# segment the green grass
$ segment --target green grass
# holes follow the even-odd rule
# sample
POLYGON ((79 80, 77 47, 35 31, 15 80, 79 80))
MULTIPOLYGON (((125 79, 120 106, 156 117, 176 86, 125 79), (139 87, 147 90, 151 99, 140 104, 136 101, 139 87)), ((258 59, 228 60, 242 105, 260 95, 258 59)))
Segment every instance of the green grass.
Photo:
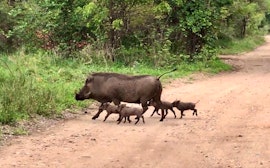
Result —
POLYGON ((14 123, 22 119, 27 119, 30 117, 34 117, 36 114, 46 116, 55 116, 60 115, 62 110, 68 108, 81 103, 75 103, 73 96, 75 88, 79 88, 81 83, 75 82, 83 79, 84 75, 82 72, 84 68, 77 68, 79 64, 72 61, 63 61, 61 62, 47 55, 40 54, 32 55, 26 55, 23 53, 19 53, 12 56, 1 56, 0 65, 0 83, 1 81, 0 90, 1 93, 0 98, 0 123, 5 124, 14 123))
MULTIPOLYGON (((61 116, 61 113, 64 109, 71 108, 71 109, 85 107, 89 105, 91 101, 85 101, 79 102, 74 100, 74 91, 80 89, 83 85, 86 77, 89 73, 102 71, 109 72, 115 72, 133 75, 146 74, 157 76, 172 69, 171 68, 157 67, 150 67, 145 64, 138 64, 130 66, 126 66, 118 63, 98 64, 87 64, 77 59, 61 59, 54 55, 46 54, 41 52, 33 54, 26 54, 23 52, 19 52, 12 55, 0 55, 0 124, 10 124, 15 123, 21 120, 28 120, 36 115, 40 115, 50 117, 54 117, 61 116)), ((206 62, 196 62, 192 63, 182 62, 177 65, 178 70, 162 77, 162 82, 169 78, 176 78, 188 75, 195 72, 200 72, 217 73, 224 70, 228 70, 231 68, 217 59, 206 62)))
POLYGON ((252 51, 253 50, 257 47, 261 45, 265 42, 263 37, 261 36, 252 36, 254 37, 249 37, 242 39, 233 39, 219 40, 218 45, 219 45, 221 49, 220 50, 220 54, 228 55, 231 54, 240 54, 244 52, 252 51))

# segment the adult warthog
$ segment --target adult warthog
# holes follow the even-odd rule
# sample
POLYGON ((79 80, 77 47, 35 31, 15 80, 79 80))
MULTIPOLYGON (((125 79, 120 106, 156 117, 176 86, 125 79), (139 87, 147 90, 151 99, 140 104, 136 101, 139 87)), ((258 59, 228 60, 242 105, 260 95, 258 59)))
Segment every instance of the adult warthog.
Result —
MULTIPOLYGON (((157 103, 160 103, 160 99, 162 91, 162 87, 161 83, 159 79, 164 75, 171 72, 175 71, 176 69, 171 70, 173 71, 166 72, 158 77, 147 75, 131 76, 122 74, 114 73, 102 73, 104 72, 90 74, 87 78, 84 85, 78 93, 76 93, 75 98, 77 100, 93 99, 99 101, 101 104, 109 102, 113 102, 114 104, 119 106, 120 102, 137 103, 141 103, 143 109, 143 113, 148 109, 147 104, 148 101, 152 100, 157 103)), ((98 113, 91 119, 96 119, 102 111, 98 111, 98 113)), ((162 114, 160 121, 163 121, 164 114, 162 114)))

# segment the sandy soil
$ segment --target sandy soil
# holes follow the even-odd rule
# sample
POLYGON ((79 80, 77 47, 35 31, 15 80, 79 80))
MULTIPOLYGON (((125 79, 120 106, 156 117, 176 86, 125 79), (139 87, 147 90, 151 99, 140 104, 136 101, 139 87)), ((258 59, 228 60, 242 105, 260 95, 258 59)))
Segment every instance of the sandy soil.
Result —
MULTIPOLYGON (((267 44, 258 48, 252 52, 236 56, 222 56, 224 60, 237 66, 237 71, 211 76, 197 75, 188 79, 179 79, 165 85, 163 92, 162 99, 170 101, 177 99, 184 101, 200 101, 197 105, 198 117, 192 115, 192 111, 185 112, 186 116, 182 119, 174 119, 171 112, 163 122, 159 122, 159 116, 149 117, 153 109, 148 110, 145 114, 146 124, 140 122, 136 125, 127 123, 116 124, 117 115, 112 115, 103 123, 105 112, 95 121, 90 118, 96 113, 97 108, 89 109, 89 113, 72 120, 64 121, 55 124, 40 132, 27 136, 20 136, 10 141, 8 145, 2 146, 0 150, 0 168, 14 167, 41 168, 45 167, 108 168, 180 168, 223 168, 227 167, 236 168, 270 168, 270 162, 270 36, 266 36, 267 44)), ((181 116, 178 110, 177 117, 181 116)))

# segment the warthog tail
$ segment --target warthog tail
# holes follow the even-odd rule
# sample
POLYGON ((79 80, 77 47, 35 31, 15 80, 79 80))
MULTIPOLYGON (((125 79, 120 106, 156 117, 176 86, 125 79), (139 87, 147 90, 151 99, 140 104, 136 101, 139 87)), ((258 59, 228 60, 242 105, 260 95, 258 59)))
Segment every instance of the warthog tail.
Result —
POLYGON ((173 72, 177 70, 177 68, 174 68, 173 70, 166 72, 162 74, 157 78, 158 80, 164 75, 168 73, 169 73, 173 72))
POLYGON ((193 104, 196 104, 200 102, 200 100, 199 100, 195 103, 193 104))

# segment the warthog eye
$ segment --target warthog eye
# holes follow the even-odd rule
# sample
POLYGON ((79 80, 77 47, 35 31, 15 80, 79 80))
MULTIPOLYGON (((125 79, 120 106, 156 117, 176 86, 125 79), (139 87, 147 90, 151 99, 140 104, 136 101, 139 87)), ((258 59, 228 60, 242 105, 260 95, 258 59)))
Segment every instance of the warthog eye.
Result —
POLYGON ((92 82, 94 78, 91 76, 92 77, 88 77, 85 82, 85 84, 92 82))

